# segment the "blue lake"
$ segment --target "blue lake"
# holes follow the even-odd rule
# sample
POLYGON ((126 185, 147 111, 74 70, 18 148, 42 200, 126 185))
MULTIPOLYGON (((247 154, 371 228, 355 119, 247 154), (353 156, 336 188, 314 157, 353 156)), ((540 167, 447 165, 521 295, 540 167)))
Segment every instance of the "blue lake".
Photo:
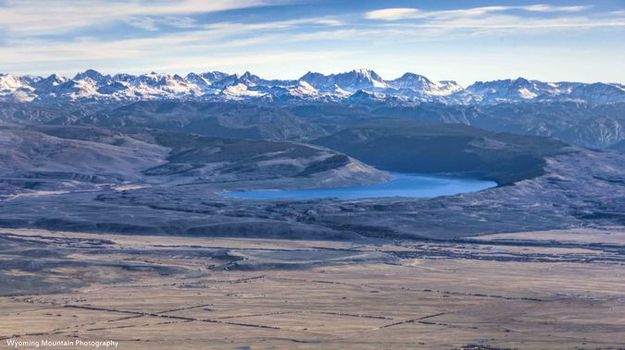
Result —
POLYGON ((399 173, 391 173, 392 179, 386 182, 377 184, 334 188, 287 190, 265 189, 259 190, 223 192, 223 196, 231 198, 259 200, 302 200, 326 198, 351 199, 390 197, 427 198, 477 191, 496 186, 496 182, 470 179, 436 177, 399 173))

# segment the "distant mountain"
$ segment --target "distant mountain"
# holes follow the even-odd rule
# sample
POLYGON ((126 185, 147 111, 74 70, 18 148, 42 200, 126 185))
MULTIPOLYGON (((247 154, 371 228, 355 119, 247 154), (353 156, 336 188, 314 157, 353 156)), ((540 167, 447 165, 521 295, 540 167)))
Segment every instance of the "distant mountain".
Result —
POLYGON ((539 96, 548 95, 552 96, 557 94, 557 85, 536 81, 530 81, 523 78, 519 78, 514 80, 509 79, 505 80, 499 80, 487 82, 477 82, 467 88, 468 92, 485 102, 491 103, 504 102, 533 100, 539 96))
POLYGON ((324 75, 320 73, 315 73, 309 72, 299 79, 305 81, 318 90, 331 93, 336 91, 336 87, 348 92, 353 93, 359 90, 369 90, 369 91, 385 89, 389 87, 388 83, 383 80, 378 74, 371 70, 363 69, 359 69, 348 72, 337 74, 324 75))
POLYGON ((449 81, 433 82, 424 76, 411 73, 405 73, 402 77, 389 81, 389 86, 410 95, 411 93, 423 96, 447 96, 460 91, 464 89, 460 85, 453 81, 449 81))
POLYGON ((625 85, 617 84, 594 83, 594 84, 577 84, 574 89, 572 89, 570 96, 574 99, 582 100, 596 105, 619 103, 625 102, 625 85))
POLYGON ((471 85, 464 91, 482 103, 489 104, 516 102, 539 101, 543 102, 548 101, 574 101, 583 102, 595 105, 619 103, 625 102, 625 86, 618 84, 614 84, 598 83, 590 84, 570 82, 559 82, 551 83, 534 80, 529 80, 522 78, 518 78, 514 80, 499 80, 487 82, 477 82, 471 85))
POLYGON ((37 97, 34 92, 34 87, 30 85, 36 83, 36 79, 29 80, 23 77, 20 77, 8 74, 0 74, 0 100, 24 102, 33 100, 37 97))
POLYGON ((74 80, 83 80, 90 79, 94 82, 100 83, 105 82, 111 81, 111 77, 108 75, 104 75, 99 72, 92 69, 89 69, 84 72, 76 74, 73 79, 74 80))
POLYGON ((0 93, 8 93, 15 90, 22 88, 26 83, 19 77, 8 74, 0 74, 0 93))
POLYGON ((235 100, 257 100, 263 102, 291 103, 318 101, 326 102, 367 103, 374 101, 378 103, 413 105, 429 102, 451 105, 491 105, 503 103, 546 102, 579 102, 594 105, 603 105, 625 102, 625 86, 620 84, 597 83, 591 84, 571 82, 545 82, 521 78, 481 82, 476 82, 465 89, 454 81, 433 81, 424 76, 409 72, 394 80, 385 80, 373 70, 358 69, 343 73, 327 75, 310 71, 297 80, 264 79, 248 71, 243 74, 229 74, 217 71, 200 73, 190 73, 184 77, 176 74, 149 73, 140 75, 121 74, 107 75, 90 69, 69 78, 54 74, 47 77, 23 76, 0 74, 0 101, 21 102, 56 100, 73 101, 116 101, 121 102, 151 100, 212 101, 235 100))

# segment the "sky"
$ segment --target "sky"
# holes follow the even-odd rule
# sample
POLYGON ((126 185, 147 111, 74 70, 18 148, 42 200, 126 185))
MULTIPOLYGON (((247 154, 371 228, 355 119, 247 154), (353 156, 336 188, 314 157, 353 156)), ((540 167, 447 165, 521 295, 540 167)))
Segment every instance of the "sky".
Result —
POLYGON ((409 71, 437 80, 455 80, 464 85, 479 81, 522 77, 547 81, 625 82, 625 0, 556 1, 400 0, 384 1, 350 0, 77 0, 0 0, 0 73, 45 75, 55 73, 69 76, 90 68, 106 73, 144 73, 153 71, 182 74, 217 70, 233 73, 250 71, 263 77, 286 79, 297 78, 309 71, 335 73, 358 68, 371 68, 386 79, 393 79, 409 71))

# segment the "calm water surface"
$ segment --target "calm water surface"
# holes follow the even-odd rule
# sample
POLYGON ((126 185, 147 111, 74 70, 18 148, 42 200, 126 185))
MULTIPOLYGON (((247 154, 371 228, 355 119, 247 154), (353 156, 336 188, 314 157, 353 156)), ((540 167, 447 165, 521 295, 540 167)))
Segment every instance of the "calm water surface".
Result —
POLYGON ((392 179, 386 183, 335 188, 292 190, 278 190, 272 189, 223 192, 223 196, 231 198, 259 200, 281 200, 285 199, 294 200, 301 200, 327 198, 349 199, 392 197, 427 198, 477 191, 496 186, 496 182, 469 179, 434 177, 400 173, 391 173, 392 179))

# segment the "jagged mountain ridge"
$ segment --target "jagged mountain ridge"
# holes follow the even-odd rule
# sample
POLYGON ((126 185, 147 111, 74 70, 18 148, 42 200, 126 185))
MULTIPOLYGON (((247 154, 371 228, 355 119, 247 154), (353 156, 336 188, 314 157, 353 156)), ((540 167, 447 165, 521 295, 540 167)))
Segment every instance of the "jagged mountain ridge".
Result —
POLYGON ((370 101, 385 102, 396 104, 416 104, 426 102, 467 105, 531 102, 571 101, 599 105, 625 102, 625 85, 612 83, 545 82, 521 78, 483 82, 479 81, 465 88, 453 81, 433 81, 424 76, 408 72, 396 79, 386 80, 372 70, 358 69, 343 73, 326 75, 319 73, 309 72, 295 80, 264 79, 249 72, 240 75, 221 72, 190 73, 183 77, 177 74, 152 73, 137 75, 124 74, 106 75, 91 69, 69 78, 55 74, 45 77, 0 74, 0 101, 24 102, 52 100, 89 101, 133 101, 171 99, 184 100, 247 100, 251 99, 283 102, 303 100, 308 101, 330 101, 352 103, 365 103, 370 101))

